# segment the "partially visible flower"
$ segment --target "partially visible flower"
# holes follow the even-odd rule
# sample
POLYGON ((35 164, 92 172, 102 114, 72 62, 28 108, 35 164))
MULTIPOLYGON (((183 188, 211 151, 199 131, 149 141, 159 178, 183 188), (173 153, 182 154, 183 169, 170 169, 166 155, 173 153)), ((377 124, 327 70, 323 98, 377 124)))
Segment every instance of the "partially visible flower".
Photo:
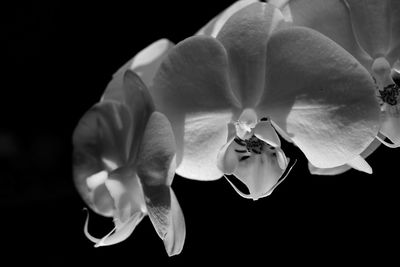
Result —
POLYGON ((226 174, 233 174, 247 185, 250 193, 242 196, 255 199, 268 195, 277 186, 289 162, 280 147, 280 141, 276 131, 285 138, 294 142, 314 165, 320 168, 332 168, 350 162, 362 169, 366 163, 360 155, 369 145, 377 134, 380 122, 379 107, 374 91, 375 85, 368 72, 342 48, 316 31, 301 27, 287 27, 279 10, 268 4, 257 2, 245 6, 230 16, 214 38, 209 36, 195 36, 182 41, 169 51, 157 72, 150 90, 156 105, 171 121, 177 144, 177 173, 188 178, 200 180, 215 180, 226 174))
POLYGON ((105 92, 101 101, 92 107, 82 118, 76 128, 73 136, 74 154, 74 181, 80 194, 90 208, 98 214, 113 218, 115 228, 108 234, 102 238, 95 238, 88 233, 88 218, 85 224, 85 235, 98 246, 112 245, 127 239, 145 215, 149 215, 151 221, 159 236, 164 242, 167 253, 171 256, 180 253, 185 239, 185 224, 182 212, 174 193, 170 187, 174 176, 176 163, 175 150, 175 141, 170 124, 166 117, 161 113, 154 111, 154 106, 145 84, 141 80, 134 72, 129 70, 124 73, 122 83, 118 86, 110 86, 105 92))
POLYGON ((240 10, 251 4, 258 2, 260 2, 257 0, 239 0, 227 8, 214 18, 197 32, 196 35, 205 35, 209 36, 216 37, 223 26, 231 16, 240 10))
MULTIPOLYGON (((271 0, 272 3, 280 8, 286 20, 296 25, 308 27, 316 30, 330 38, 349 52, 367 69, 374 78, 377 86, 376 91, 377 98, 380 102, 383 120, 377 139, 384 144, 390 147, 400 147, 400 86, 394 82, 393 78, 399 72, 400 46, 400 1, 396 0, 297 0, 271 0), (389 139, 392 143, 385 142, 385 138, 389 139)), ((347 170, 349 166, 342 166, 335 170, 320 170, 310 165, 311 172, 319 174, 321 173, 336 174, 347 170)), ((364 157, 369 156, 378 146, 376 141, 362 153, 364 157)))

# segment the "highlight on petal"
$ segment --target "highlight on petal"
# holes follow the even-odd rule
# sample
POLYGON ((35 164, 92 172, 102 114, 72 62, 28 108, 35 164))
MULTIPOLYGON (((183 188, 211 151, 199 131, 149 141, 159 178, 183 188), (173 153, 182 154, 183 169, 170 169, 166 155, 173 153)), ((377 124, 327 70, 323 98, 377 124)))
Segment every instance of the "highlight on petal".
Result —
POLYGON ((270 117, 294 142, 303 152, 313 165, 320 168, 328 168, 335 167, 345 164, 365 150, 375 137, 379 129, 380 121, 380 110, 375 94, 375 85, 368 71, 359 64, 357 60, 342 48, 328 38, 313 30, 301 27, 292 27, 275 32, 270 38, 267 51, 267 80, 265 92, 257 108, 257 114, 264 114, 270 117))
MULTIPOLYGON (((309 162, 308 165, 310 173, 316 175, 336 175, 341 174, 351 169, 353 167, 348 164, 345 164, 337 167, 329 168, 318 168, 314 166, 309 162)), ((372 143, 360 154, 361 157, 366 158, 374 152, 381 144, 381 143, 378 139, 374 139, 372 143)), ((378 136, 380 136, 379 133, 378 136)))
POLYGON ((369 173, 367 174, 372 174, 372 169, 370 165, 368 164, 364 158, 360 156, 356 156, 356 157, 350 160, 347 164, 351 167, 362 172, 369 173))
POLYGON ((228 65, 226 52, 221 44, 213 38, 201 36, 195 36, 182 41, 171 50, 162 64, 155 78, 154 84, 150 90, 158 110, 165 114, 170 121, 173 128, 177 146, 177 173, 187 178, 202 180, 212 180, 220 178, 222 174, 218 169, 215 163, 219 149, 227 142, 227 125, 232 119, 235 110, 239 105, 237 101, 231 92, 229 84, 227 67, 228 65))
POLYGON ((256 126, 258 120, 257 119, 257 115, 253 109, 247 108, 248 109, 244 109, 239 117, 238 121, 235 123, 236 133, 238 137, 242 139, 246 139, 251 136, 252 129, 256 126))
POLYGON ((173 256, 179 254, 183 247, 185 241, 186 233, 186 229, 184 217, 181 208, 173 190, 170 188, 171 201, 171 205, 170 216, 171 219, 167 233, 163 241, 167 252, 169 256, 173 256))
MULTIPOLYGON (((272 150, 264 150, 259 154, 252 154, 246 155, 239 153, 235 153, 238 158, 238 162, 236 167, 232 174, 238 179, 246 185, 249 191, 248 195, 243 193, 227 178, 229 182, 233 187, 237 193, 243 197, 255 200, 270 194, 280 180, 287 167, 288 162, 282 150, 278 147, 272 150), (282 158, 278 159, 278 158, 283 156, 285 159, 282 167, 282 158)), ((231 143, 234 149, 234 150, 239 151, 244 148, 233 142, 231 143)))
POLYGON ((253 107, 261 95, 264 87, 265 77, 265 69, 267 41, 272 32, 284 21, 283 17, 280 11, 272 5, 265 3, 257 2, 251 4, 240 10, 230 17, 219 32, 217 38, 223 45, 227 52, 229 59, 229 71, 232 90, 241 103, 243 108, 253 107))
POLYGON ((175 140, 171 126, 167 118, 161 113, 157 112, 153 112, 148 121, 144 132, 143 137, 139 151, 137 163, 137 173, 143 185, 155 186, 158 185, 170 185, 175 174, 176 162, 176 147, 175 140))
MULTIPOLYGON (((393 145, 393 147, 399 147, 400 145, 400 117, 398 116, 394 116, 390 114, 385 114, 385 115, 380 131, 385 137, 389 138, 393 145)), ((387 145, 390 146, 390 144, 384 142, 386 146, 387 145)))
POLYGON ((272 126, 270 121, 260 121, 256 126, 254 130, 254 135, 261 140, 275 147, 280 147, 281 143, 279 138, 275 130, 272 126))
POLYGON ((122 167, 110 173, 109 178, 105 181, 105 185, 114 201, 114 205, 115 209, 114 214, 114 221, 116 220, 122 223, 124 223, 134 214, 138 212, 145 213, 147 212, 145 203, 145 199, 142 187, 138 177, 133 169, 129 166, 125 167, 122 167))
POLYGON ((238 1, 237 1, 222 12, 196 33, 196 35, 206 35, 214 37, 216 37, 219 32, 225 23, 233 14, 247 6, 253 3, 258 2, 258 0, 240 0, 238 1))
POLYGON ((350 53, 362 64, 368 69, 371 64, 372 58, 361 48, 354 34, 350 14, 345 2, 341 0, 326 0, 322 1, 318 0, 272 0, 270 3, 280 8, 286 20, 297 26, 302 26, 311 28, 323 34, 331 39, 341 46, 350 53))
POLYGON ((105 102, 94 105, 82 118, 78 124, 74 132, 73 137, 74 182, 81 196, 88 205, 97 212, 103 215, 110 216, 110 198, 104 187, 104 182, 108 177, 108 173, 113 170, 110 167, 114 168, 123 165, 127 160, 129 156, 129 149, 131 141, 132 125, 130 113, 124 105, 113 102, 105 102))
POLYGON ((151 87, 153 79, 161 63, 164 59, 168 52, 174 45, 173 43, 166 39, 161 39, 151 44, 138 53, 130 60, 126 63, 114 74, 112 79, 105 90, 108 91, 120 90, 123 86, 123 80, 124 74, 127 70, 131 70, 135 72, 143 81, 146 86, 151 87))
POLYGON ((87 218, 85 222, 84 231, 86 237, 95 244, 95 247, 105 246, 112 245, 119 243, 127 239, 132 233, 136 227, 140 222, 144 216, 144 214, 140 212, 137 212, 130 217, 126 222, 119 224, 112 231, 102 238, 98 238, 94 237, 89 233, 88 228, 89 218, 89 214, 87 214, 87 218))

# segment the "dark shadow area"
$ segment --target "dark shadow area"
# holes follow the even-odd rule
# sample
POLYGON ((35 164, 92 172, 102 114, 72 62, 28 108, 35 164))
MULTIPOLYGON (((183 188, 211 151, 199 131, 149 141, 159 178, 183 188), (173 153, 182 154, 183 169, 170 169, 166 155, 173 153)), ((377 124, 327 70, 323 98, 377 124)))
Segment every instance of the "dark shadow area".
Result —
MULTIPOLYGON (((72 133, 83 113, 98 101, 113 73, 140 50, 157 39, 166 38, 176 43, 194 33, 232 1, 129 1, 130 5, 114 1, 73 4, 69 1, 13 2, 1 8, 1 42, 4 46, 2 65, 7 69, 3 73, 0 102, 0 199, 1 259, 9 265, 70 266, 153 266, 157 264, 194 266, 207 264, 228 266, 241 263, 263 265, 273 262, 314 262, 323 267, 327 262, 350 260, 377 260, 380 265, 394 255, 398 232, 399 220, 397 216, 399 197, 397 184, 399 151, 381 146, 368 160, 374 170, 373 176, 352 170, 337 177, 311 176, 308 172, 306 160, 297 149, 291 146, 284 147, 287 156, 298 161, 288 178, 274 190, 271 196, 255 201, 241 199, 224 178, 214 182, 199 182, 176 177, 172 186, 184 213, 187 227, 186 243, 181 255, 168 258, 163 246, 147 217, 143 220, 129 239, 117 245, 95 249, 82 233, 85 218, 84 205, 72 182, 72 133)), ((90 232, 96 236, 104 236, 112 227, 111 220, 91 214, 90 232)))

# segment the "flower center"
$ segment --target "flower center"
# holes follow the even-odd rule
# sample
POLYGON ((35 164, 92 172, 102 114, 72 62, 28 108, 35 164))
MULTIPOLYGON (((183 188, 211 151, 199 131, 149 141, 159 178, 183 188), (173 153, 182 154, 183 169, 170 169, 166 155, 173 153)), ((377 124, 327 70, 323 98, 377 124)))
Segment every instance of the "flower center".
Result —
POLYGON ((399 102, 399 95, 400 87, 396 84, 389 84, 381 90, 379 90, 380 97, 383 102, 393 106, 397 105, 399 102))
POLYGON ((396 117, 400 116, 400 89, 399 85, 395 83, 392 77, 398 73, 394 70, 391 70, 390 66, 386 59, 382 57, 375 59, 375 60, 372 66, 372 69, 374 80, 377 86, 377 91, 376 95, 381 105, 381 109, 391 115, 396 117))
POLYGON ((275 148, 267 143, 261 140, 254 135, 253 135, 248 139, 243 140, 238 137, 234 138, 234 142, 242 147, 243 148, 237 149, 235 149, 235 152, 242 155, 239 161, 242 161, 248 159, 251 155, 252 154, 256 154, 260 155, 264 152, 267 151, 274 155, 275 157, 275 151, 274 153, 275 148))

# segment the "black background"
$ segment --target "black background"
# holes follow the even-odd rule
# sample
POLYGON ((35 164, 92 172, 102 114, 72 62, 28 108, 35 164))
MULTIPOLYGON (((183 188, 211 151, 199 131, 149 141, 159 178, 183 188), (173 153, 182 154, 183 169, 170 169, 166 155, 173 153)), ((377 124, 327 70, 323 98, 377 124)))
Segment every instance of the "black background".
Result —
MULTIPOLYGON (((73 187, 71 168, 71 134, 76 124, 85 111, 98 100, 113 73, 139 51, 155 40, 167 38, 176 43, 194 33, 232 2, 227 0, 220 1, 132 1, 128 4, 114 1, 74 3, 68 1, 16 2, 1 8, 1 43, 6 46, 3 50, 0 119, 0 216, 1 242, 0 259, 18 263, 59 266, 77 264, 100 266, 107 264, 133 266, 140 264, 183 264, 187 265, 221 263, 268 264, 273 261, 317 262, 320 266, 330 262, 345 263, 349 260, 389 260, 398 247, 398 188, 394 185, 397 178, 399 151, 381 147, 368 159, 375 173, 368 175, 353 170, 336 177, 312 176, 308 173, 305 159, 298 150, 288 145, 285 151, 289 157, 299 159, 288 179, 280 185, 271 196, 255 202, 240 198, 225 180, 203 183, 176 177, 173 186, 184 212, 187 228, 187 237, 183 252, 178 256, 168 258, 163 246, 147 217, 143 220, 129 239, 115 246, 94 249, 83 233, 84 204, 73 187)), ((92 215, 90 228, 93 235, 102 236, 112 228, 111 220, 92 215)))

